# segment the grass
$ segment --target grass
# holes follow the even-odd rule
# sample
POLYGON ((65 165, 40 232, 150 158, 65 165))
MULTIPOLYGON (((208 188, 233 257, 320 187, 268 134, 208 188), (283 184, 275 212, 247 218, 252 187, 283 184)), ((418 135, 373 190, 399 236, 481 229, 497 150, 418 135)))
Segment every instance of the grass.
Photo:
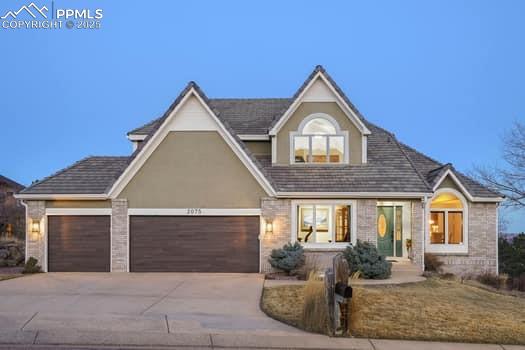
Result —
MULTIPOLYGON (((355 287, 352 303, 350 333, 356 337, 466 342, 481 343, 525 344, 525 299, 496 293, 452 280, 432 278, 424 282, 393 286, 363 286, 355 287)), ((301 328, 301 318, 304 286, 281 286, 270 288, 265 288, 262 301, 262 308, 270 316, 284 322, 301 328)))
POLYGON ((23 276, 18 274, 14 275, 4 274, 0 274, 0 281, 7 280, 19 277, 23 276))

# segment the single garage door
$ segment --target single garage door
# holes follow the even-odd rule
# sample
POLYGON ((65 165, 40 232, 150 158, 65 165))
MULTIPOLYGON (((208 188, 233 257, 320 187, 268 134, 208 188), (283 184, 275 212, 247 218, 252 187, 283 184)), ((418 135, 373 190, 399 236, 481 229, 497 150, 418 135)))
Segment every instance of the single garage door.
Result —
POLYGON ((259 217, 254 216, 130 216, 130 271, 137 272, 259 272, 259 217))
POLYGON ((110 216, 48 216, 48 270, 52 272, 110 272, 110 216))

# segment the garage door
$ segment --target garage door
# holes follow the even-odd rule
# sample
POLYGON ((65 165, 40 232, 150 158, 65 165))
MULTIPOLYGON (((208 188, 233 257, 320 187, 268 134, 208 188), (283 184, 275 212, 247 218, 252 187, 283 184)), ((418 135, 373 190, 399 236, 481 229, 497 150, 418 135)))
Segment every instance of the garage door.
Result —
POLYGON ((52 272, 109 272, 110 268, 110 216, 48 216, 48 270, 52 272))
POLYGON ((181 216, 130 216, 130 271, 141 272, 259 272, 259 217, 251 216, 209 216, 205 217, 181 216))

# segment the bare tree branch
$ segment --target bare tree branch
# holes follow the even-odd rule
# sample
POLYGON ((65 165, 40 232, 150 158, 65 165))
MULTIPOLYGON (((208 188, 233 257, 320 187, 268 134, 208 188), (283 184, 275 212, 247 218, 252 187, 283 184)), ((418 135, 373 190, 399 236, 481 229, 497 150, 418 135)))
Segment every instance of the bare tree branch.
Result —
POLYGON ((474 168, 474 177, 480 182, 491 189, 505 195, 507 200, 502 204, 511 207, 525 208, 525 124, 518 121, 514 123, 512 128, 505 133, 502 139, 503 148, 502 157, 505 162, 504 167, 483 167, 479 166, 474 168))

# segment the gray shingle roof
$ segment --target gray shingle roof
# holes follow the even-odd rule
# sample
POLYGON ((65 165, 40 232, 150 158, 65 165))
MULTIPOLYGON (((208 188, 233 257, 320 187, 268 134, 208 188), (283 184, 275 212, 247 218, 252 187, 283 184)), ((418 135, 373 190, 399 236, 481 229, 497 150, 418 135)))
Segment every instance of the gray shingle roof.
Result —
POLYGON ((399 145, 393 136, 387 132, 369 123, 368 127, 372 133, 368 139, 368 163, 363 165, 344 165, 326 166, 318 165, 312 166, 304 165, 272 165, 270 157, 261 157, 260 161, 270 175, 278 190, 284 192, 420 192, 429 193, 430 189, 417 173, 408 159, 403 153, 399 145))
MULTIPOLYGON (((288 98, 272 98, 250 99, 234 99, 222 98, 220 99, 208 99, 210 106, 214 112, 230 125, 237 134, 264 135, 268 134, 268 128, 272 121, 283 113, 290 104, 292 100, 288 98)), ((128 134, 148 135, 160 122, 162 118, 158 118, 140 127, 128 132, 128 134)))
MULTIPOLYGON (((393 134, 368 122, 364 118, 332 79, 321 66, 317 66, 310 76, 296 93, 294 98, 238 99, 208 99, 196 83, 190 82, 162 116, 128 133, 146 135, 145 140, 130 157, 91 157, 84 159, 29 187, 20 193, 27 194, 102 194, 107 192, 127 166, 139 153, 155 132, 188 92, 193 88, 211 109, 274 188, 278 192, 416 192, 430 193, 433 185, 447 169, 454 169, 449 163, 444 165, 405 145, 398 142, 393 134), (372 133, 368 137, 368 163, 363 165, 309 166, 272 165, 269 157, 255 157, 240 139, 239 134, 265 135, 314 76, 321 71, 372 133)), ((478 197, 500 197, 473 180, 454 170, 460 180, 471 194, 478 197)))
POLYGON ((24 194, 104 194, 115 181, 127 166, 128 157, 119 157, 111 156, 107 157, 101 156, 92 156, 83 159, 66 168, 61 170, 56 173, 33 184, 19 193, 24 194))
POLYGON ((467 176, 458 171, 449 163, 443 164, 404 144, 400 144, 412 160, 416 167, 421 173, 426 175, 429 183, 433 187, 436 182, 445 172, 448 169, 452 170, 459 180, 472 196, 476 197, 491 198, 503 197, 503 195, 490 190, 479 183, 470 177, 467 176))

